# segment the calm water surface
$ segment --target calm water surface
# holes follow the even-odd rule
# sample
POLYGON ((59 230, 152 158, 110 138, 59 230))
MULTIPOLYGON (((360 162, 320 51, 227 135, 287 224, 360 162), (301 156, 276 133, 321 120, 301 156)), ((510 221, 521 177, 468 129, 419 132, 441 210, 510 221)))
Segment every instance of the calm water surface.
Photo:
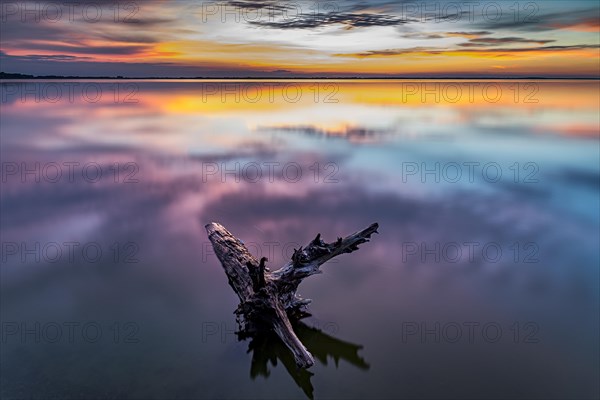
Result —
POLYGON ((2 82, 1 155, 2 160, 1 223, 2 245, 1 292, 2 333, 1 372, 2 398, 306 398, 533 398, 598 397, 600 167, 598 82, 503 82, 229 82, 117 81, 107 82, 66 82, 2 82), (294 249, 321 233, 328 242, 379 221, 381 233, 358 251, 323 266, 323 274, 306 280, 300 287, 301 296, 313 299, 312 316, 297 330, 318 360, 309 373, 296 371, 277 341, 237 341, 234 311, 238 301, 207 241, 204 224, 217 220, 245 242, 255 255, 269 257, 271 270, 285 263, 294 249))

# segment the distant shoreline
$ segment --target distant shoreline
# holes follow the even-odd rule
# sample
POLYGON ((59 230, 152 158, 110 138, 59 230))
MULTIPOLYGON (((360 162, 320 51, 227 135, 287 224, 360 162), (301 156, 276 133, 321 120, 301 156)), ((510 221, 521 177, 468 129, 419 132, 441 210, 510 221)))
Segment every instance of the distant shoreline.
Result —
POLYGON ((510 77, 504 76, 489 76, 469 77, 447 76, 406 76, 402 77, 384 76, 362 77, 333 77, 316 76, 308 77, 304 76, 300 77, 129 77, 117 76, 113 77, 103 76, 64 76, 48 75, 40 76, 16 73, 8 73, 0 72, 0 80, 168 80, 172 81, 193 80, 228 80, 232 81, 249 80, 335 80, 363 81, 370 80, 600 80, 600 76, 596 77, 565 77, 521 76, 510 77))

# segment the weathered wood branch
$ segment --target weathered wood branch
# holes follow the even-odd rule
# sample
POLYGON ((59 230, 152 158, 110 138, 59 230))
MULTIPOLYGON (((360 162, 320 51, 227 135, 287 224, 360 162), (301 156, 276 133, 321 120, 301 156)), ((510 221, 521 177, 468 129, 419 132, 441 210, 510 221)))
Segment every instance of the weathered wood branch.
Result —
POLYGON ((217 222, 206 225, 207 232, 216 254, 224 269, 231 286, 241 300, 237 312, 247 323, 259 322, 273 329, 291 351, 298 366, 308 368, 314 364, 314 358, 298 338, 292 328, 290 318, 300 318, 307 315, 305 308, 311 301, 297 296, 296 291, 301 281, 309 276, 320 273, 319 267, 327 261, 341 254, 348 253, 358 250, 358 245, 368 242, 373 233, 377 233, 378 225, 375 223, 363 230, 331 243, 325 243, 321 238, 320 234, 306 246, 294 251, 291 261, 278 270, 271 273, 266 267, 266 257, 259 261, 251 254, 243 243, 217 222))

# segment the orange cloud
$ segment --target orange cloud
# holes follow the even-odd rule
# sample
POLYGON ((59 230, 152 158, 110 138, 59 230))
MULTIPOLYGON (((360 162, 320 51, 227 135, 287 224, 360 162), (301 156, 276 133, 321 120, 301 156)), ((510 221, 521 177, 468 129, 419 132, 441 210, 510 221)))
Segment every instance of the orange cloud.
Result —
POLYGON ((556 29, 561 29, 573 31, 584 32, 600 32, 600 20, 597 18, 591 18, 584 21, 575 24, 567 25, 555 24, 550 26, 556 29))

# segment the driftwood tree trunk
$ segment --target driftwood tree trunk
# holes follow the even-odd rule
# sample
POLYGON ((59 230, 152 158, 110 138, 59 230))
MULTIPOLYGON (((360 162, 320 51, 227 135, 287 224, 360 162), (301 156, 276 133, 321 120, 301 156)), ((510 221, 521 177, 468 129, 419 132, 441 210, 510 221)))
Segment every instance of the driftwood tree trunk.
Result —
POLYGON ((304 309, 311 301, 300 297, 295 293, 301 281, 307 277, 321 272, 319 266, 336 256, 358 250, 358 245, 369 241, 372 234, 377 232, 379 224, 375 223, 363 230, 331 243, 324 243, 319 234, 308 245, 295 251, 290 261, 277 271, 271 272, 265 266, 266 258, 258 260, 250 253, 244 244, 221 225, 217 223, 206 224, 207 232, 216 254, 224 269, 231 286, 240 299, 240 305, 236 312, 244 321, 249 332, 258 324, 271 328, 291 351, 298 366, 306 369, 314 364, 314 358, 295 334, 289 319, 297 319, 308 315, 304 309))

